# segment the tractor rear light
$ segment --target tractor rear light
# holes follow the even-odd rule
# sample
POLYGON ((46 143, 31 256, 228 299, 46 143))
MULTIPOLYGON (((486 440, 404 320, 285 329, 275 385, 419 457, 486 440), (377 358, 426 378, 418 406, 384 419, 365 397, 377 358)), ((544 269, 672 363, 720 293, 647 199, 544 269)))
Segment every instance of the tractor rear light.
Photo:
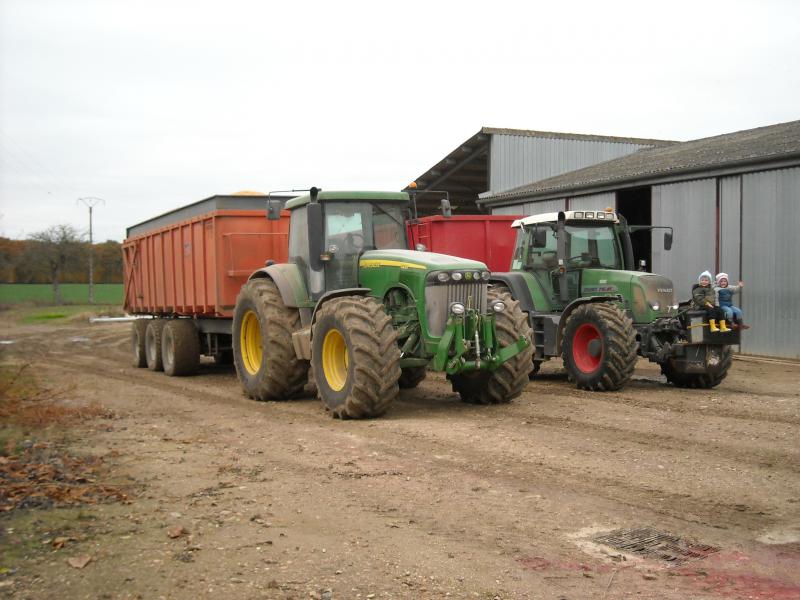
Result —
POLYGON ((585 218, 594 218, 595 214, 593 211, 589 211, 585 212, 585 218))
POLYGON ((451 277, 453 281, 461 281, 463 277, 463 274, 460 272, 456 272, 452 273, 451 277))
POLYGON ((578 218, 579 219, 584 218, 584 213, 582 212, 575 212, 574 214, 574 218, 578 218))
POLYGON ((464 304, 456 302, 456 303, 451 304, 450 308, 450 312, 454 315, 459 316, 465 314, 465 308, 464 304))

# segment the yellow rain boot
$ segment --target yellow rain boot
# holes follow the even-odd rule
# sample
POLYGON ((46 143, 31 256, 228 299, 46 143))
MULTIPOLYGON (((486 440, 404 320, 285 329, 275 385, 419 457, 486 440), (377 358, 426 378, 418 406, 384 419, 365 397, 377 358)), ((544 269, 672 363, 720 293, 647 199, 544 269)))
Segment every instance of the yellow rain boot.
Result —
POLYGON ((717 326, 716 321, 715 319, 709 319, 709 328, 710 332, 714 332, 715 333, 720 331, 717 326))
POLYGON ((729 332, 732 330, 728 328, 725 320, 721 320, 719 324, 719 331, 725 333, 729 332))

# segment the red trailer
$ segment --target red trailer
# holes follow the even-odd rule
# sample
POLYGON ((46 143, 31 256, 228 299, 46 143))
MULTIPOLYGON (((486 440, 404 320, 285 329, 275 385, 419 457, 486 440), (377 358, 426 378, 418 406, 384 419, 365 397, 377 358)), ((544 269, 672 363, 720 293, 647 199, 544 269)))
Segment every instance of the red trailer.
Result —
POLYGON ((238 293, 251 274, 270 260, 288 262, 289 211, 281 211, 279 220, 267 220, 266 195, 217 195, 159 216, 128 228, 123 247, 124 309, 131 314, 153 316, 135 323, 132 336, 135 366, 167 371, 169 375, 189 373, 196 369, 200 354, 212 356, 219 362, 229 362, 231 358, 231 335, 233 311, 238 293), (161 335, 193 345, 188 351, 181 347, 177 356, 162 356, 161 335))
POLYGON ((128 313, 201 317, 231 317, 237 294, 252 272, 262 267, 267 259, 285 263, 288 258, 289 211, 283 211, 278 221, 266 219, 265 196, 214 196, 207 199, 165 214, 129 228, 123 247, 124 273, 124 307, 128 313))
POLYGON ((467 215, 446 217, 438 215, 410 221, 407 225, 410 244, 412 248, 419 244, 424 244, 427 250, 450 255, 482 261, 493 271, 504 272, 509 271, 516 238, 516 230, 511 228, 511 223, 522 216, 492 215, 467 215))

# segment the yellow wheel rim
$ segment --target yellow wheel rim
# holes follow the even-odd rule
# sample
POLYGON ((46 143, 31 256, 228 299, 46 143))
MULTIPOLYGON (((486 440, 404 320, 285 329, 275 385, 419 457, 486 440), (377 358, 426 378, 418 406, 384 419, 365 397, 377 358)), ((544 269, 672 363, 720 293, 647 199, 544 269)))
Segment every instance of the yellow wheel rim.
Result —
POLYGON ((260 324, 257 314, 253 310, 249 310, 245 313, 240 330, 240 344, 242 360, 244 367, 250 375, 256 375, 260 369, 263 356, 262 343, 260 324))
POLYGON ((324 374, 327 382, 330 388, 335 391, 339 391, 344 388, 347 381, 349 358, 347 347, 343 336, 338 330, 332 329, 325 335, 322 346, 322 365, 324 374))

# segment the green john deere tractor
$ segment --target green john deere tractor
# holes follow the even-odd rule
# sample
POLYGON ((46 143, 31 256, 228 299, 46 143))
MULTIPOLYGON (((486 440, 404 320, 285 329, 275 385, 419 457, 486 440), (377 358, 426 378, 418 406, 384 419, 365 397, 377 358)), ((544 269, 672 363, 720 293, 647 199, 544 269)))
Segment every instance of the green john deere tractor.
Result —
MULTIPOLYGON (((313 187, 309 194, 290 200, 284 207, 291 211, 288 264, 271 264, 253 273, 236 300, 233 327, 233 351, 237 374, 247 395, 258 400, 293 398, 305 387, 310 366, 320 399, 335 417, 352 418, 381 416, 398 396, 399 388, 413 388, 425 378, 427 369, 444 372, 465 403, 504 403, 519 395, 527 382, 532 356, 528 319, 507 292, 489 289, 490 274, 483 263, 440 254, 407 250, 405 219, 409 203, 408 194, 391 192, 323 192, 313 187)), ((270 204, 268 214, 277 218, 280 208, 270 204)))
MULTIPOLYGON (((610 211, 570 211, 529 216, 512 223, 518 231, 511 273, 492 273, 492 282, 496 289, 510 293, 529 316, 534 338, 533 376, 543 361, 562 355, 568 377, 584 390, 618 390, 631 378, 638 354, 659 364, 668 381, 677 386, 709 388, 716 386, 725 378, 732 361, 731 345, 740 344, 740 331, 712 332, 705 322, 703 313, 692 311, 688 303, 676 304, 673 284, 667 277, 633 270, 633 254, 630 235, 632 231, 656 229, 651 226, 629 226, 623 217, 610 211)), ((663 247, 669 251, 672 241, 672 230, 666 227, 663 247)))

